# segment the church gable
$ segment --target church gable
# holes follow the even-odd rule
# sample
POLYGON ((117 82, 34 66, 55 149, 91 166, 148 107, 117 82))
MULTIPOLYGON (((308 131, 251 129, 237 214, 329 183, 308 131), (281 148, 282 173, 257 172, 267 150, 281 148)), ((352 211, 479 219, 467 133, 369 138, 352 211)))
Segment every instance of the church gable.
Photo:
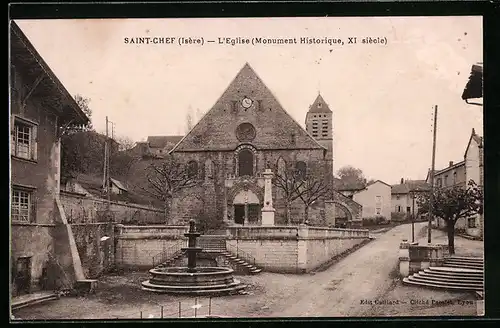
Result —
POLYGON ((171 152, 214 150, 233 150, 242 143, 251 143, 258 149, 325 149, 315 140, 285 111, 271 92, 247 63, 240 71, 211 109, 177 145, 171 152))

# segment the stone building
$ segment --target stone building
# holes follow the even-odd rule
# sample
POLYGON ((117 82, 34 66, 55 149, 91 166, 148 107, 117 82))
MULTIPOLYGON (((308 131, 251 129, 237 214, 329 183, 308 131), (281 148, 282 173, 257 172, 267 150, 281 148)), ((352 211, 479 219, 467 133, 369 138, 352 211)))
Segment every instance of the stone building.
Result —
MULTIPOLYGON (((264 180, 262 174, 267 167, 276 171, 292 166, 301 172, 312 172, 320 179, 330 181, 333 177, 333 151, 332 112, 319 94, 306 115, 306 129, 302 128, 285 110, 252 68, 247 63, 240 71, 213 106, 201 119, 169 152, 181 162, 189 166, 201 183, 197 186, 183 191, 174 197, 171 215, 176 220, 194 218, 202 216, 219 218, 231 224, 256 225, 260 223, 263 204, 264 180)), ((331 197, 320 199, 311 206, 309 213, 309 220, 317 224, 333 224, 333 209, 326 215, 325 200, 330 200, 347 211, 351 220, 356 220, 360 213, 359 205, 348 198, 332 191, 331 197)), ((284 223, 285 203, 278 189, 273 185, 273 196, 277 224, 284 223)), ((297 199, 291 206, 292 222, 303 222, 304 205, 297 199)))
POLYGON ((51 276, 47 263, 55 262, 73 279, 84 279, 83 272, 71 229, 67 223, 59 200, 60 184, 60 127, 71 123, 84 125, 88 122, 88 118, 41 57, 17 25, 12 21, 11 26, 10 53, 11 57, 10 74, 10 119, 11 141, 10 153, 11 177, 10 217, 12 280, 12 295, 28 293, 38 289, 48 288, 47 281, 51 276))

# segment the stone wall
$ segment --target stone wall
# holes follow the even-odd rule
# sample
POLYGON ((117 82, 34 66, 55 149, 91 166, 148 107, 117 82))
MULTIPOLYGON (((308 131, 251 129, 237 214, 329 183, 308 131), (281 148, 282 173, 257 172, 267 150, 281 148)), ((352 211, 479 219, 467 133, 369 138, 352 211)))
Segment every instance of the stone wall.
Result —
MULTIPOLYGON (((343 229, 333 229, 303 226, 296 227, 284 226, 265 227, 255 226, 247 227, 231 227, 226 230, 224 235, 220 237, 226 239, 226 249, 238 257, 267 271, 290 273, 301 273, 308 272, 328 262, 334 257, 369 239, 369 230, 343 229)), ((183 235, 187 230, 187 226, 125 226, 119 225, 116 230, 116 268, 150 269, 159 262, 153 263, 153 256, 169 250, 177 250, 186 245, 186 239, 183 235)))
MULTIPOLYGON (((99 222, 107 208, 107 200, 98 198, 88 197, 76 193, 61 191, 60 198, 67 218, 69 223, 76 223, 99 222)), ((115 223, 132 224, 163 224, 165 220, 163 210, 147 206, 114 201, 110 203, 110 210, 113 214, 115 223)))
POLYGON ((73 224, 71 225, 84 273, 86 278, 96 278, 102 274, 112 269, 114 265, 114 228, 112 224, 108 223, 90 223, 86 224, 73 224))
POLYGON ((186 245, 186 238, 182 235, 188 230, 188 226, 131 226, 117 225, 115 231, 116 245, 115 260, 115 264, 118 269, 150 269, 157 263, 153 263, 153 257, 162 252, 172 249, 177 249, 180 244, 186 245))

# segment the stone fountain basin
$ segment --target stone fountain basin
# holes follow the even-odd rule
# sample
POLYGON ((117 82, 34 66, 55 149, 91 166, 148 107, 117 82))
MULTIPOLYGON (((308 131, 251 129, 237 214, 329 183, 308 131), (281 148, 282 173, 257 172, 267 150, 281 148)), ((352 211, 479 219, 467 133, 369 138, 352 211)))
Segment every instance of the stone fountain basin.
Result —
POLYGON ((156 285, 173 286, 208 286, 229 285, 235 283, 233 276, 234 270, 230 268, 220 267, 197 267, 195 272, 188 272, 188 267, 167 267, 163 268, 156 268, 149 270, 151 276, 149 283, 156 285))

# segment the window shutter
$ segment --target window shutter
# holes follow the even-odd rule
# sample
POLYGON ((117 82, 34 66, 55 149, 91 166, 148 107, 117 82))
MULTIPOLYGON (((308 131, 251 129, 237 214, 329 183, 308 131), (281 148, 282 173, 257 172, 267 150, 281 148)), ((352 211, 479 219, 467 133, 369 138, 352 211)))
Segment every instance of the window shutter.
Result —
POLYGON ((30 196, 31 207, 30 210, 30 215, 29 219, 30 223, 35 223, 36 221, 36 213, 37 209, 36 202, 36 197, 34 193, 31 193, 30 196))
POLYGON ((32 150, 31 148, 32 154, 31 153, 32 160, 37 160, 37 150, 38 146, 37 141, 37 128, 39 128, 35 125, 34 125, 31 130, 31 144, 32 150))

